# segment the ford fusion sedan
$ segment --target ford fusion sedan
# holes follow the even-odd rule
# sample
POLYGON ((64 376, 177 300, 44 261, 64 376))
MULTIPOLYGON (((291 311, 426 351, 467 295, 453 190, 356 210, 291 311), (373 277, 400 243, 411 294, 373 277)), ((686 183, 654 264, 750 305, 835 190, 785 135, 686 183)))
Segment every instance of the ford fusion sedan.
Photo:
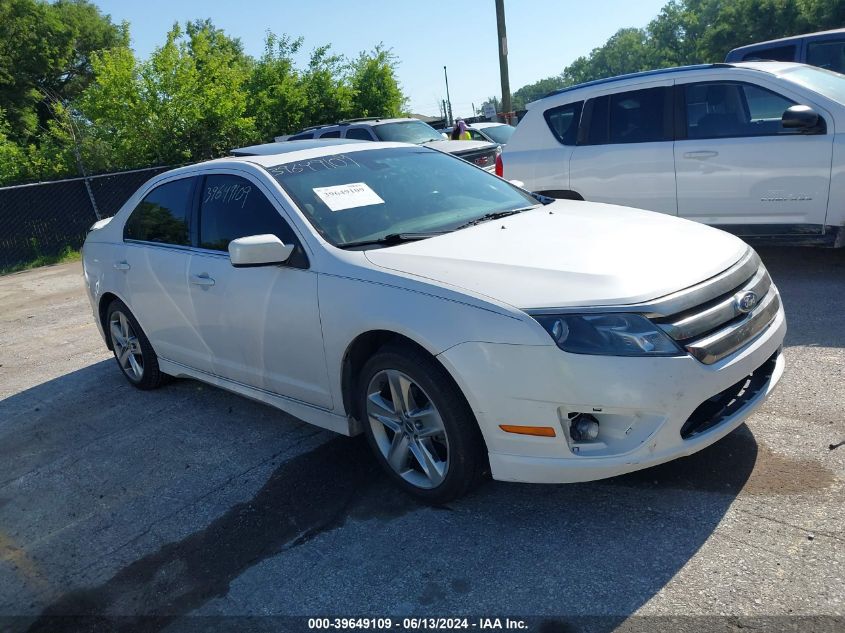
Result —
POLYGON ((159 387, 170 375, 194 378, 277 407, 309 423, 350 436, 363 432, 385 471, 404 489, 434 503, 463 495, 488 472, 498 481, 571 482, 611 477, 694 453, 730 433, 762 403, 782 375, 785 318, 777 290, 756 253, 733 235, 686 220, 604 204, 547 200, 545 205, 521 189, 462 160, 422 146, 375 142, 291 149, 277 154, 222 159, 169 171, 145 183, 113 218, 96 223, 86 238, 83 256, 84 275, 95 319, 124 376, 139 389, 159 387))

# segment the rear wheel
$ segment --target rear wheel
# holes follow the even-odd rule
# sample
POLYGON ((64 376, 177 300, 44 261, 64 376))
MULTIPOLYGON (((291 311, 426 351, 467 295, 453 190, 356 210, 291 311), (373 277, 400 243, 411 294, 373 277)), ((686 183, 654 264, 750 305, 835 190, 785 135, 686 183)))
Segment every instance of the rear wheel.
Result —
POLYGON ((382 466, 403 489, 431 503, 441 503, 460 497, 478 483, 486 467, 485 447, 475 419, 463 396, 442 367, 426 353, 408 346, 386 346, 366 363, 361 373, 359 387, 359 406, 368 440, 382 466))
POLYGON ((134 386, 143 390, 153 389, 161 385, 167 377, 159 369, 157 357, 148 339, 135 318, 123 302, 116 299, 108 306, 106 323, 107 331, 117 363, 127 380, 134 386))

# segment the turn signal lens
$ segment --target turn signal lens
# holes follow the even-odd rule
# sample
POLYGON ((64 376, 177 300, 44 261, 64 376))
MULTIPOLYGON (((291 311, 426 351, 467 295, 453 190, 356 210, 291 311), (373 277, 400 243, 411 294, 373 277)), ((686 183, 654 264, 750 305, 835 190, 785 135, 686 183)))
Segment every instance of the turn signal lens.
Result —
POLYGON ((547 437, 555 437, 556 433, 554 427, 532 426, 508 425, 500 425, 500 428, 504 431, 510 433, 528 435, 547 437))

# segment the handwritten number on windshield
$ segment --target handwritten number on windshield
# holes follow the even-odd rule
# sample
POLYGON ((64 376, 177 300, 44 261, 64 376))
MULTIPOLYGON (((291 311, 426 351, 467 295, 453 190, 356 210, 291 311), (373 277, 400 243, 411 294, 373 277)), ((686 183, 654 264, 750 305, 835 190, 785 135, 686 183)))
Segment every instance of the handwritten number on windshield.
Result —
POLYGON ((354 166, 360 166, 357 162, 348 156, 344 155, 336 155, 304 161, 288 163, 272 167, 268 170, 271 174, 279 176, 293 175, 338 169, 354 166))

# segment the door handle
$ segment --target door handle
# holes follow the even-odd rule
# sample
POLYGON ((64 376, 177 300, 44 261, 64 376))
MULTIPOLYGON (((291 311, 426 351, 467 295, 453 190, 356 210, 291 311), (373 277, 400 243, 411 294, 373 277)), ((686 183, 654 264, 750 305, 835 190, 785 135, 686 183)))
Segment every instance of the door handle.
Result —
POLYGON ((113 268, 117 270, 124 271, 128 271, 131 267, 129 263, 125 261, 119 261, 121 262, 116 262, 113 264, 113 268))
POLYGON ((718 156, 720 152, 714 151, 693 151, 684 153, 684 158, 689 159, 703 159, 712 158, 718 156))
POLYGON ((192 275, 190 280, 191 284, 199 286, 205 288, 210 287, 215 285, 215 280, 209 277, 207 273, 203 273, 199 275, 192 275))

